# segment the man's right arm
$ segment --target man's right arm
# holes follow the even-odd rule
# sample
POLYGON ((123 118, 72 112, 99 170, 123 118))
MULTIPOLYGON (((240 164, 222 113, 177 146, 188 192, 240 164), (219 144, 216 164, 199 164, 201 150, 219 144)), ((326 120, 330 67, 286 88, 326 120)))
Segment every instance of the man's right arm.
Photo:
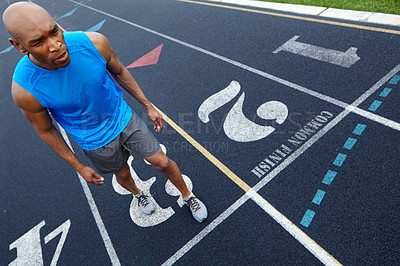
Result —
POLYGON ((13 80, 12 85, 12 93, 13 99, 16 104, 21 110, 23 114, 32 125, 42 140, 62 158, 67 162, 88 182, 98 185, 103 184, 103 178, 90 167, 83 165, 77 158, 67 145, 58 130, 55 128, 47 111, 32 95, 16 83, 13 80))

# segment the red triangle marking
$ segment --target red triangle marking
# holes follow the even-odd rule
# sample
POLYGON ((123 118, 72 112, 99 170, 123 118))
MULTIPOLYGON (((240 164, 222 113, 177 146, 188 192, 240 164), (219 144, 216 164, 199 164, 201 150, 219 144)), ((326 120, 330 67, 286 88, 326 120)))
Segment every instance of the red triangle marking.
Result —
POLYGON ((143 56, 137 60, 132 63, 128 66, 125 68, 132 68, 146 66, 157 64, 163 45, 162 43, 161 45, 156 48, 143 56))

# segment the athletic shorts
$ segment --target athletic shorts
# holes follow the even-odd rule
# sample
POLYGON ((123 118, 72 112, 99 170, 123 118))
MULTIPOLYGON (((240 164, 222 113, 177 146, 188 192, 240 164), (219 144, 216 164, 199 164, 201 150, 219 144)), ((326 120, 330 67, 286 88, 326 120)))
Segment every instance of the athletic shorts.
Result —
POLYGON ((160 147, 159 143, 142 119, 132 110, 132 117, 123 131, 112 141, 99 149, 89 151, 83 150, 92 162, 96 169, 102 174, 115 173, 123 169, 127 163, 129 156, 135 152, 142 157, 151 157, 159 151, 160 147))

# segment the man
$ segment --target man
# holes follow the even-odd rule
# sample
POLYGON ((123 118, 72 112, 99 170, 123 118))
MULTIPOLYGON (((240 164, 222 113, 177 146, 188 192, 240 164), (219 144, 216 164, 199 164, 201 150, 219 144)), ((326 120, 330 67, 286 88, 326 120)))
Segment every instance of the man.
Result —
POLYGON ((114 80, 145 107, 157 133, 163 129, 163 119, 146 97, 127 69, 120 63, 106 38, 98 33, 71 32, 63 33, 47 11, 35 4, 27 2, 18 2, 8 7, 3 14, 4 25, 11 36, 10 43, 25 56, 20 60, 14 72, 12 84, 12 95, 14 101, 45 143, 74 168, 87 182, 99 185, 103 184, 104 178, 91 167, 83 165, 69 148, 49 118, 49 112, 62 127, 70 133, 100 173, 114 173, 119 184, 131 192, 138 201, 139 209, 144 213, 149 215, 155 211, 155 203, 138 188, 132 179, 127 161, 130 153, 136 152, 149 162, 173 183, 181 193, 196 220, 202 223, 207 217, 207 210, 204 204, 189 191, 176 164, 163 153, 156 139, 140 118, 132 110, 122 98, 122 92, 116 84, 114 80))

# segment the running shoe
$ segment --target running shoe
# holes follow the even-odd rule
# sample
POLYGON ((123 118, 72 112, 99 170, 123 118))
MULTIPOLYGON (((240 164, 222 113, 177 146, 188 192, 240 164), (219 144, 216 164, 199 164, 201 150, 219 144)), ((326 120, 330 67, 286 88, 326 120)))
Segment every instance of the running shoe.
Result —
POLYGON ((144 194, 142 190, 139 194, 133 196, 137 199, 138 205, 139 210, 143 213, 147 215, 149 215, 155 212, 156 208, 155 204, 153 202, 150 197, 144 194))
POLYGON ((208 214, 207 209, 203 202, 201 201, 192 193, 191 195, 185 198, 184 199, 185 202, 189 207, 191 211, 193 218, 197 221, 201 223, 202 222, 207 218, 208 214))

